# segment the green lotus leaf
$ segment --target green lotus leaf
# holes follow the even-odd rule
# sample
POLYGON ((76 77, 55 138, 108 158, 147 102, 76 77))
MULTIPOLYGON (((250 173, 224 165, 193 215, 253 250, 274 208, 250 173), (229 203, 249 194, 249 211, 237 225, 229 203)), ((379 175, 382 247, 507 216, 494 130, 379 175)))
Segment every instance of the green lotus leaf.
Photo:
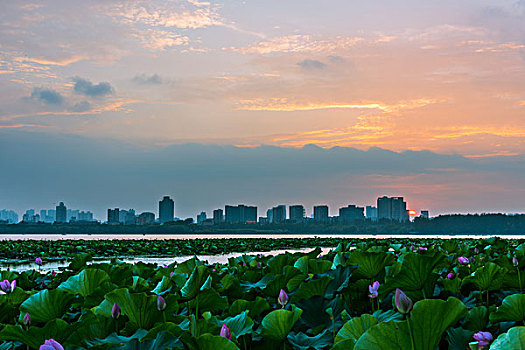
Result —
POLYGON ((310 349, 314 349, 318 350, 325 349, 333 343, 332 334, 327 330, 326 330, 312 337, 310 337, 303 333, 291 333, 287 336, 287 340, 292 344, 294 349, 306 350, 310 349))
POLYGON ((162 295, 170 291, 171 285, 171 278, 166 276, 163 276, 161 280, 161 281, 158 282, 156 286, 151 292, 158 295, 162 295))
POLYGON ((297 260, 293 266, 305 274, 323 274, 330 270, 333 264, 329 261, 321 259, 309 259, 308 256, 303 256, 297 260))
POLYGON ((197 340, 198 345, 200 350, 239 350, 239 348, 231 341, 224 337, 211 335, 212 334, 202 334, 197 340))
POLYGON ((42 343, 47 339, 53 338, 60 342, 69 334, 68 328, 72 328, 66 322, 60 319, 54 319, 46 323, 47 324, 42 328, 33 326, 26 330, 19 325, 6 325, 0 332, 0 341, 17 341, 37 350, 42 343))
POLYGON ((88 262, 92 260, 92 255, 89 253, 81 253, 83 254, 78 254, 74 256, 74 257, 71 261, 68 267, 68 269, 73 271, 77 271, 85 267, 86 267, 87 263, 88 262))
POLYGON ((252 333, 252 328, 254 324, 252 320, 248 315, 248 310, 238 315, 233 317, 229 317, 223 320, 224 321, 219 321, 219 326, 222 327, 222 324, 226 324, 230 330, 232 336, 237 338, 243 335, 247 334, 252 333))
POLYGON ((489 313, 488 309, 484 306, 478 306, 480 307, 475 307, 469 310, 469 313, 465 320, 463 324, 463 328, 473 331, 484 331, 487 326, 489 319, 489 313))
POLYGON ((525 320, 525 294, 515 294, 508 296, 503 300, 502 305, 498 307, 496 311, 490 314, 490 321, 493 323, 505 321, 521 322, 521 321, 525 320))
POLYGON ((129 320, 134 327, 137 328, 150 329, 156 321, 162 319, 161 312, 157 310, 157 296, 153 295, 148 296, 144 293, 130 293, 128 289, 122 288, 113 291, 107 294, 105 298, 108 302, 104 303, 104 301, 99 307, 104 305, 108 306, 117 303, 121 310, 122 314, 128 316, 129 320))
POLYGON ((356 317, 346 322, 336 335, 334 342, 335 344, 349 339, 353 341, 353 344, 370 328, 378 323, 378 320, 373 316, 368 314, 364 314, 359 317, 356 317))
POLYGON ((69 306, 74 296, 66 292, 58 290, 49 290, 45 289, 31 296, 20 305, 21 314, 29 313, 33 322, 47 322, 57 318, 61 318, 69 306))
POLYGON ((183 345, 178 338, 174 336, 167 332, 159 332, 154 339, 143 339, 141 342, 137 339, 132 339, 124 344, 123 346, 117 347, 112 347, 112 349, 131 350, 147 350, 170 349, 184 349, 183 345))
POLYGON ((302 300, 309 299, 314 296, 324 296, 327 288, 330 283, 333 279, 328 276, 324 276, 319 279, 305 282, 300 285, 298 290, 292 295, 291 300, 292 302, 296 302, 302 300))
POLYGON ((519 327, 515 327, 511 328, 508 332, 501 335, 496 339, 490 347, 491 350, 525 350, 525 329, 524 325, 519 327))
POLYGON ((279 310, 275 310, 271 312, 265 316, 261 323, 262 332, 262 336, 267 339, 281 341, 285 339, 295 324, 299 319, 303 311, 295 306, 292 306, 292 311, 285 310, 283 309, 279 310))
POLYGON ((106 282, 108 282, 110 279, 107 273, 101 270, 97 269, 86 269, 75 275, 70 277, 64 282, 60 284, 56 289, 61 290, 74 294, 78 294, 85 297, 90 295, 99 287, 106 282))
POLYGON ((182 299, 183 298, 187 300, 195 298, 199 293, 202 287, 205 283, 208 277, 207 267, 203 265, 196 266, 181 290, 182 299))
POLYGON ((500 267, 496 264, 492 262, 489 262, 475 271, 472 276, 469 276, 464 279, 464 283, 469 282, 475 284, 479 290, 483 291, 487 291, 496 290, 500 288, 502 284, 506 270, 506 269, 500 267))
POLYGON ((351 252, 349 258, 346 262, 346 265, 357 265, 357 269, 353 272, 356 278, 374 279, 380 279, 381 275, 384 274, 386 266, 391 265, 394 260, 393 254, 381 252, 382 253, 370 252, 364 252, 355 250, 351 252))
POLYGON ((222 311, 228 307, 228 303, 227 298, 222 296, 214 289, 208 289, 198 294, 197 298, 190 300, 190 307, 195 310, 198 304, 199 313, 207 311, 215 312, 222 311))
POLYGON ((232 315, 236 315, 244 311, 244 310, 248 310, 249 316, 253 318, 259 315, 270 308, 269 304, 264 298, 260 297, 256 297, 255 301, 249 301, 241 299, 234 301, 231 305, 228 312, 232 315))
POLYGON ((456 298, 451 297, 447 301, 432 299, 427 299, 417 302, 414 306, 409 320, 401 322, 390 321, 385 323, 380 323, 372 327, 364 334, 359 339, 355 345, 355 349, 360 350, 368 349, 370 350, 379 349, 383 350, 398 349, 411 349, 411 339, 409 329, 407 322, 410 322, 412 331, 415 350, 435 350, 447 328, 455 324, 468 313, 467 308, 461 301, 456 298))
POLYGON ((106 337, 101 339, 98 338, 93 340, 86 341, 87 347, 93 347, 99 345, 121 345, 126 344, 133 340, 141 340, 147 333, 147 331, 143 329, 138 329, 135 333, 128 337, 119 335, 115 334, 117 333, 112 333, 106 337))
POLYGON ((461 327, 455 328, 450 327, 447 331, 447 340, 449 344, 449 350, 462 350, 469 349, 469 343, 473 341, 473 335, 477 332, 465 329, 461 327))

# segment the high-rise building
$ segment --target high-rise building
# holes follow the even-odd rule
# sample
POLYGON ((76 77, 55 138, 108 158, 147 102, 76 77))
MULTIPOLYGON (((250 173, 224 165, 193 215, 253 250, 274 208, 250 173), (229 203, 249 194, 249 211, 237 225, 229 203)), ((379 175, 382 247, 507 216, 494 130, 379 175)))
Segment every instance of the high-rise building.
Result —
POLYGON ((138 216, 137 223, 140 225, 150 225, 154 224, 155 220, 155 214, 150 212, 143 212, 138 216))
POLYGON ((159 203, 159 220, 161 224, 162 224, 173 221, 174 219, 174 200, 170 199, 170 197, 168 196, 164 196, 162 200, 159 203))
POLYGON ((271 208, 269 209, 268 209, 266 213, 267 215, 267 217, 268 223, 272 223, 273 221, 273 209, 271 208))
POLYGON ((74 221, 78 221, 79 219, 79 210, 66 209, 68 210, 66 212, 67 222, 74 221))
POLYGON ((114 208, 116 209, 108 209, 107 220, 108 224, 118 224, 120 223, 119 218, 119 208, 114 208))
POLYGON ((286 205, 279 205, 277 206, 272 208, 272 223, 280 223, 285 221, 286 219, 286 205))
POLYGON ((292 205, 290 206, 289 207, 289 217, 290 221, 297 223, 303 222, 305 219, 305 210, 303 205, 292 205))
POLYGON ((18 214, 12 210, 7 210, 3 209, 5 210, 0 210, 0 221, 7 221, 8 224, 14 224, 18 223, 18 214))
POLYGON ((371 206, 366 206, 365 210, 366 214, 366 218, 371 220, 372 221, 377 221, 378 219, 378 211, 377 207, 371 206))
POLYGON ((241 204, 242 205, 235 206, 225 205, 225 221, 228 223, 257 223, 257 206, 248 206, 241 204))
POLYGON ((206 222, 207 217, 206 212, 201 212, 201 213, 197 215, 197 224, 201 225, 202 224, 203 224, 205 220, 206 222))
POLYGON ((224 222, 223 210, 221 209, 217 209, 213 211, 213 223, 214 225, 218 225, 224 222))
POLYGON ((355 205, 348 205, 347 207, 343 207, 339 209, 339 221, 342 223, 352 223, 356 221, 357 220, 364 220, 364 208, 362 207, 358 207, 355 205))
POLYGON ((402 197, 388 197, 384 196, 377 199, 378 219, 386 219, 401 222, 408 221, 409 217, 408 212, 406 208, 406 203, 402 197))
POLYGON ((56 206, 56 222, 59 223, 66 223, 67 221, 67 208, 64 204, 63 202, 60 202, 58 206, 56 206))
POLYGON ((424 218, 429 219, 429 211, 427 210, 422 210, 420 216, 420 217, 424 218))
POLYGON ((314 221, 318 223, 327 223, 329 220, 329 209, 327 205, 321 205, 317 206, 314 206, 314 221))
POLYGON ((93 218, 93 213, 89 211, 80 211, 79 214, 78 219, 79 221, 90 222, 94 221, 93 218))

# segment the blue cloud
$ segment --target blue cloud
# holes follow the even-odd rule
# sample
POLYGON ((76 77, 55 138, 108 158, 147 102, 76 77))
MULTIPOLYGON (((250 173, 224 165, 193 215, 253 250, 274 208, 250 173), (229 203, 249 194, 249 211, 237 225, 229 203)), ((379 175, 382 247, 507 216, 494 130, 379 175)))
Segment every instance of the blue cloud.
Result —
POLYGON ((77 77, 72 79, 75 83, 74 88, 75 93, 81 94, 92 97, 103 97, 109 95, 113 93, 113 89, 111 85, 107 82, 103 82, 96 84, 94 84, 88 80, 81 78, 77 77))
POLYGON ((132 79, 135 83, 143 85, 158 85, 163 83, 163 79, 157 74, 152 74, 154 75, 149 76, 145 74, 141 74, 136 76, 132 79))
POLYGON ((326 64, 318 60, 306 59, 296 64, 305 69, 322 69, 326 67, 326 64))
POLYGON ((63 96, 59 93, 54 90, 50 89, 42 88, 34 88, 31 94, 31 98, 50 105, 59 105, 63 104, 64 100, 65 100, 63 96))

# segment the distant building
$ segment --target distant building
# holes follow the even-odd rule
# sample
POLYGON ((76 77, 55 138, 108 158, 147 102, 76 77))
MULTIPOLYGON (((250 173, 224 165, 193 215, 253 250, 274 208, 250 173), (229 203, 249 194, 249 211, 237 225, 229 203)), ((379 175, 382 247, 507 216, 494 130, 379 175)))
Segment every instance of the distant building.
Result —
POLYGON ((0 221, 8 221, 6 222, 10 224, 14 224, 18 223, 18 214, 12 210, 5 210, 5 209, 0 211, 0 221))
POLYGON ((377 207, 371 206, 366 206, 365 209, 366 215, 365 215, 367 219, 369 219, 372 221, 377 221, 378 219, 378 212, 377 207))
POLYGON ((168 196, 164 196, 162 200, 159 203, 159 220, 161 224, 163 224, 167 222, 170 222, 174 220, 174 201, 168 196))
POLYGON ((108 209, 107 219, 107 223, 110 224, 118 224, 120 223, 119 216, 119 208, 114 208, 116 209, 108 209))
POLYGON ((304 222, 305 216, 305 210, 303 205, 291 205, 289 208, 289 217, 290 221, 297 223, 304 222))
POLYGON ((314 222, 319 223, 326 223, 329 221, 329 217, 328 212, 329 214, 329 209, 327 205, 320 205, 318 206, 314 206, 313 210, 314 212, 314 222))
POLYGON ((74 221, 78 221, 79 219, 79 210, 66 209, 68 210, 66 212, 67 222, 74 221))
POLYGON ((128 210, 120 210, 119 213, 119 222, 123 223, 125 225, 134 225, 136 222, 136 218, 135 211, 134 209, 130 209, 128 210))
POLYGON ((30 210, 26 210, 26 212, 23 216, 23 217, 22 221, 25 223, 38 223, 40 220, 40 215, 38 214, 35 215, 35 210, 33 209, 28 209, 30 210))
POLYGON ((268 218, 269 217, 259 217, 258 221, 260 225, 261 224, 266 224, 270 223, 270 222, 268 218))
POLYGON ((285 221, 286 219, 286 205, 279 205, 277 206, 272 208, 272 223, 280 223, 285 221))
POLYGON ((427 210, 422 210, 420 216, 420 217, 424 218, 429 219, 429 211, 427 210))
POLYGON ((388 197, 384 196, 377 199, 378 219, 386 219, 401 222, 408 221, 409 217, 408 212, 406 208, 406 203, 403 197, 388 197))
POLYGON ((94 221, 93 217, 93 213, 89 211, 85 212, 86 211, 80 211, 78 215, 78 219, 79 221, 90 222, 94 221))
POLYGON ((150 225, 154 224, 155 220, 155 214, 150 212, 144 212, 140 214, 137 219, 137 223, 140 225, 150 225))
POLYGON ((222 209, 217 209, 213 211, 213 223, 214 225, 218 225, 224 222, 224 218, 223 211, 222 209))
POLYGON ((364 220, 364 208, 362 207, 358 207, 355 205, 348 205, 347 207, 343 207, 339 209, 339 222, 344 223, 352 223, 356 221, 357 220, 364 220))
POLYGON ((247 206, 240 204, 242 205, 235 206, 225 205, 225 221, 230 224, 241 223, 257 223, 257 206, 247 206))
POLYGON ((201 213, 197 215, 197 223, 198 225, 202 225, 206 220, 207 218, 206 212, 201 212, 201 213))
POLYGON ((56 220, 54 220, 58 223, 66 223, 67 221, 67 209, 63 202, 60 202, 58 206, 56 206, 56 220))
POLYGON ((273 221, 273 209, 271 208, 269 209, 268 209, 266 213, 267 215, 267 217, 268 223, 272 223, 273 221))

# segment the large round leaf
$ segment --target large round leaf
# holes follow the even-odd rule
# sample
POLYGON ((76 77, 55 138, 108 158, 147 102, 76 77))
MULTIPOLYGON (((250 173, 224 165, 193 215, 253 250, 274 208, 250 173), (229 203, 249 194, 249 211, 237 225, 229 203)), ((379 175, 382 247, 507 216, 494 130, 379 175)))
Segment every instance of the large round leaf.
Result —
POLYGON ((342 328, 338 332, 334 342, 336 344, 343 341, 348 340, 352 340, 354 344, 367 330, 378 323, 378 321, 375 317, 368 314, 364 314, 359 317, 355 317, 344 324, 342 328))
POLYGON ((294 325, 300 317, 303 311, 297 307, 293 306, 291 311, 286 310, 282 309, 280 310, 275 310, 271 312, 265 316, 261 323, 262 331, 262 336, 268 339, 281 341, 286 338, 289 333, 294 325))
POLYGON ((197 265, 193 270, 193 271, 184 285, 181 290, 181 294, 184 299, 192 299, 196 297, 201 290, 201 288, 206 282, 208 277, 207 272, 207 268, 202 265, 197 265))
POLYGON ((254 324, 252 320, 248 315, 248 311, 245 311, 240 314, 234 317, 229 317, 220 322, 222 324, 226 324, 230 330, 231 334, 237 338, 245 334, 252 333, 252 328, 254 324))
POLYGON ((152 327, 155 322, 162 319, 161 312, 157 310, 157 296, 151 295, 149 296, 144 293, 135 293, 131 294, 127 288, 121 288, 113 291, 107 294, 105 298, 108 302, 103 302, 99 307, 106 309, 101 311, 102 314, 106 314, 108 306, 117 303, 121 310, 122 314, 127 316, 134 327, 138 329, 139 328, 148 329, 152 327))
POLYGON ((92 294, 96 289, 104 283, 110 280, 109 275, 105 271, 98 269, 85 269, 76 275, 72 276, 58 286, 57 289, 72 293, 73 294, 79 294, 85 297, 92 294))
POLYGON ((494 312, 490 315, 490 319, 492 323, 504 321, 509 321, 520 322, 525 320, 525 294, 514 294, 506 297, 503 301, 501 306, 494 312))
POLYGON ((478 289, 483 291, 496 290, 500 288, 503 281, 504 276, 506 272, 506 269, 499 267, 496 263, 489 262, 475 271, 472 276, 469 276, 464 279, 464 282, 470 282, 476 285, 478 289))
POLYGON ((231 341, 224 337, 211 335, 212 334, 205 334, 196 339, 199 346, 199 350, 238 350, 239 348, 231 341))
POLYGON ((74 296, 66 292, 54 289, 56 290, 43 290, 31 296, 20 305, 20 311, 24 314, 29 313, 33 322, 46 322, 63 316, 74 296))
POLYGON ((499 336, 490 347, 491 350, 525 350, 525 327, 521 326, 519 327, 515 327, 511 328, 508 332, 499 336))

